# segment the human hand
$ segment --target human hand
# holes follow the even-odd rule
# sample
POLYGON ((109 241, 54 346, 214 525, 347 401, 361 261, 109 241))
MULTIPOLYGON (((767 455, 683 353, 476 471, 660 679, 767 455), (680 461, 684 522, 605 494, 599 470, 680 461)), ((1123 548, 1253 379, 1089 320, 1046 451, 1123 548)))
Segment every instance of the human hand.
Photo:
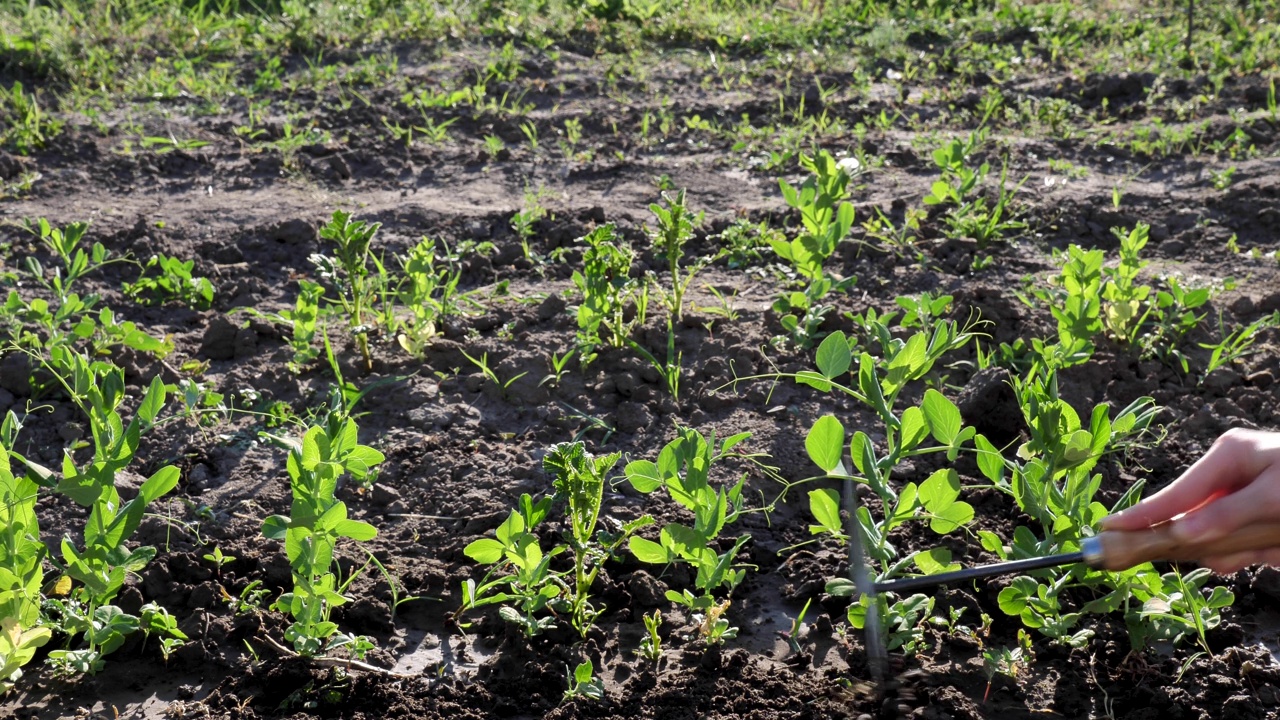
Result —
MULTIPOLYGON (((1167 521, 1172 521, 1171 532, 1186 544, 1209 542, 1228 535, 1240 528, 1255 522, 1280 518, 1280 433, 1238 429, 1223 433, 1206 454, 1166 488, 1128 509, 1104 519, 1101 526, 1106 530, 1138 530, 1167 521)), ((1260 563, 1280 565, 1280 547, 1200 559, 1201 564, 1220 574, 1232 573, 1246 566, 1260 563)))

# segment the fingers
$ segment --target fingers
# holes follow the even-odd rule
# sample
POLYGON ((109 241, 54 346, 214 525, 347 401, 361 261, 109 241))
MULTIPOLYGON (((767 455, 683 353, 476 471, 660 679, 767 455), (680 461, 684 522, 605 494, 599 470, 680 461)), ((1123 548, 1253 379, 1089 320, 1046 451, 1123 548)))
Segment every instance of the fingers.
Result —
POLYGON ((1166 488, 1126 510, 1106 518, 1102 522, 1102 528, 1109 530, 1136 530, 1166 521, 1197 508, 1216 496, 1225 494, 1247 484, 1269 467, 1280 452, 1280 434, 1235 429, 1223 434, 1204 456, 1166 488))
POLYGON ((1258 551, 1249 551, 1223 556, 1203 559, 1200 564, 1221 575, 1230 575, 1248 566, 1262 564, 1276 566, 1280 566, 1280 549, 1271 549, 1258 551))
POLYGON ((1224 537, 1244 526, 1256 522, 1273 519, 1280 510, 1280 465, 1265 471, 1253 482, 1241 489, 1204 505, 1173 522, 1171 531, 1185 546, 1209 543, 1224 537))

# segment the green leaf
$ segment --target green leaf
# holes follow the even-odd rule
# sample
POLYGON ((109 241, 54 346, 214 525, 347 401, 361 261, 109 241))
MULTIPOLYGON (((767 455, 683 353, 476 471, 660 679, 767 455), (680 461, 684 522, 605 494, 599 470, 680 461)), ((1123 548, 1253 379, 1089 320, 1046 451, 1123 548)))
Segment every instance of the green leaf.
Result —
POLYGON ((901 450, 906 451, 913 450, 927 435, 929 431, 924 415, 920 408, 912 406, 906 409, 901 417, 900 438, 899 442, 901 450))
POLYGON ((811 371, 805 370, 796 373, 795 380, 799 383, 812 387, 823 392, 829 392, 832 388, 832 384, 826 377, 819 373, 811 371))
POLYGON ((936 534, 947 534, 972 521, 975 515, 973 508, 966 502, 955 502, 933 516, 930 521, 930 527, 936 534))
POLYGON ((144 500, 144 504, 148 504, 171 491, 179 482, 180 471, 175 466, 167 466, 160 469, 141 485, 139 494, 144 500))
POLYGON ((962 421, 958 408, 948 399, 936 390, 927 389, 921 406, 931 433, 937 442, 948 446, 952 445, 961 429, 962 421))
POLYGON ((871 446, 868 436, 861 430, 855 432, 850 441, 850 454, 854 465, 860 474, 866 476, 868 472, 867 467, 874 464, 874 451, 871 446), (870 452, 870 460, 867 459, 870 452))
POLYGON ((646 460, 637 460, 627 464, 624 469, 625 476, 630 483, 638 492, 646 494, 655 490, 663 485, 663 476, 654 462, 646 460))
POLYGON ((916 553, 912 558, 915 564, 924 575, 933 575, 945 572, 950 572, 961 568, 961 564, 952 562, 952 552, 946 548, 933 548, 933 549, 916 553))
POLYGON ((851 597, 857 592, 856 585, 852 580, 845 578, 834 578, 827 581, 825 588, 825 592, 835 597, 851 597))
POLYGON ((845 334, 841 331, 836 331, 825 338, 818 348, 816 356, 816 363, 819 370, 826 378, 834 379, 849 372, 852 364, 852 355, 845 334))
POLYGON ((1007 559, 1007 554, 1002 539, 993 532, 985 530, 978 530, 977 535, 983 548, 1003 559, 1007 559))
POLYGON ((359 542, 367 542, 373 540, 377 535, 377 529, 372 525, 365 522, 353 520, 344 520, 336 524, 333 530, 336 534, 359 542))
POLYGON ((1040 584, 1034 579, 1026 576, 1014 579, 1012 583, 998 594, 998 603, 1002 611, 1009 615, 1020 615, 1027 606, 1028 600, 1035 597, 1040 584))
POLYGON ((978 434, 974 439, 974 444, 977 450, 976 462, 981 473, 994 484, 999 485, 1003 484, 1005 468, 1003 457, 999 450, 982 435, 978 434))
POLYGON ((830 474, 839 469, 843 470, 842 461, 845 433, 844 427, 837 418, 831 415, 825 415, 816 421, 806 436, 805 445, 811 459, 825 472, 830 474))
POLYGON ((722 455, 726 453, 731 449, 742 442, 750 438, 752 434, 751 432, 740 432, 726 438, 722 441, 719 453, 722 455))
POLYGON ((907 483, 902 489, 898 496, 892 515, 886 519, 884 531, 887 532, 913 517, 920 506, 918 495, 918 486, 914 483, 907 483))
POLYGON ((841 520, 839 510, 838 494, 834 489, 815 489, 808 493, 810 504, 810 510, 819 524, 809 526, 810 533, 816 535, 826 531, 837 536, 843 536, 841 520))
POLYGON ((152 424, 164 405, 166 389, 160 376, 156 374, 138 409, 137 416, 148 425, 152 424))
POLYGON ((1088 430, 1077 430, 1067 437, 1063 454, 1063 459, 1070 464, 1077 464, 1089 459, 1092 455, 1093 436, 1088 430))
POLYGON ((491 538, 482 538, 471 543, 464 548, 464 554, 476 562, 483 565, 495 564, 502 559, 504 550, 503 544, 491 538))
POLYGON ((261 532, 265 538, 275 540, 285 540, 290 521, 287 516, 279 515, 272 515, 265 519, 262 525, 261 532))
POLYGON ((926 509, 932 513, 939 512, 956 501, 960 492, 960 485, 958 475, 954 469, 948 468, 943 468, 936 471, 919 486, 919 496, 926 509))
POLYGON ((322 460, 321 453, 318 442, 319 438, 323 431, 318 427, 312 426, 304 435, 301 447, 301 462, 303 467, 309 470, 313 469, 322 460))
POLYGON ((693 600, 691 596, 687 596, 679 592, 672 590, 667 590, 664 594, 665 597, 672 602, 687 607, 691 607, 693 600))
POLYGON ((671 551, 667 548, 655 542, 633 535, 628 542, 629 548, 634 556, 641 562, 651 564, 668 564, 675 559, 671 551))
POLYGON ((707 538, 691 528, 674 523, 668 523, 661 532, 663 544, 681 556, 692 561, 696 561, 698 557, 698 550, 703 549, 706 544, 707 538))

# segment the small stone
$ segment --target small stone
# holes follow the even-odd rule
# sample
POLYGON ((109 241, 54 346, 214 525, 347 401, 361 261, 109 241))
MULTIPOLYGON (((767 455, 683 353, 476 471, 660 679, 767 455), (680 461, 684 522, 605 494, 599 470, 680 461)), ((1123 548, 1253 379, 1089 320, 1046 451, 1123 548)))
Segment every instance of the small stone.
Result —
POLYGON ((1228 367, 1224 367, 1216 369, 1204 377, 1203 386, 1211 390, 1222 392, 1240 383, 1241 379, 1240 375, 1234 370, 1228 367))
POLYGON ((206 329, 199 352, 200 355, 212 360, 230 360, 234 358, 236 353, 236 342, 239 329, 236 324, 224 316, 219 315, 213 318, 206 329))
POLYGON ((324 169, 321 173, 327 178, 333 180, 346 180, 351 178, 352 174, 349 166, 342 156, 338 155, 332 155, 322 162, 324 169))
POLYGON ((1255 309, 1255 304, 1252 298, 1247 295, 1242 295, 1231 302, 1229 307, 1232 312, 1239 317, 1249 315, 1253 313, 1255 309))
POLYGON ((203 463, 197 463, 192 469, 188 475, 188 481, 197 488, 204 489, 208 487, 213 474, 209 466, 203 463))
POLYGON ((24 354, 15 352, 5 356, 0 363, 0 387, 18 397, 22 397, 30 394, 30 384, 31 364, 29 358, 24 354))
POLYGON ((6 152, 0 150, 0 179, 7 180, 13 180, 26 170, 22 160, 6 152))
POLYGON ((1163 243, 1159 246, 1166 257, 1177 257, 1182 255, 1187 250, 1187 244, 1181 240, 1170 240, 1163 243))
POLYGON ((1274 601, 1280 601, 1280 569, 1269 566, 1262 566, 1254 576, 1252 587, 1253 591, 1274 601))
POLYGON ((214 263, 221 265, 232 265, 244 262, 244 257, 243 250, 235 243, 219 243, 212 250, 209 256, 214 263))
POLYGON ((616 392, 622 396, 630 398, 634 395, 636 390, 642 384, 634 372, 622 372, 614 377, 616 392))
POLYGON ((1011 377, 1008 371, 1002 368, 987 368, 973 375, 957 398, 956 404, 965 420, 976 427, 985 435, 999 442, 1005 442, 1017 437, 1025 425, 1011 383, 1011 377))
POLYGON ((665 606, 666 602, 663 585, 651 575, 642 569, 632 573, 628 581, 627 586, 633 600, 638 606, 647 608, 665 606))
POLYGON ((400 492, 393 487, 384 483, 376 483, 373 488, 371 495, 372 500, 375 504, 382 505, 388 505, 400 499, 400 492))
POLYGON ((201 584, 194 588, 191 593, 189 601, 193 607, 212 607, 216 601, 216 597, 210 584, 201 584))
POLYGON ((634 433, 642 429, 647 428, 653 424, 653 416, 647 407, 638 403, 630 402, 624 402, 619 404, 615 414, 618 428, 623 432, 634 433))
POLYGON ((1271 371, 1267 370, 1263 370, 1249 375, 1245 380, 1251 385, 1260 389, 1266 389, 1270 387, 1274 384, 1274 377, 1271 371))
POLYGON ((77 422, 65 422, 58 428, 58 434, 66 443, 71 444, 83 437, 84 431, 82 427, 77 422))
POLYGON ((318 235, 315 227, 310 223, 301 219, 289 219, 272 226, 265 232, 268 239, 288 245, 306 244, 315 241, 318 235))
POLYGON ((252 328, 248 327, 238 329, 234 342, 234 357, 239 358, 245 358, 252 357, 256 352, 258 345, 258 335, 252 328))

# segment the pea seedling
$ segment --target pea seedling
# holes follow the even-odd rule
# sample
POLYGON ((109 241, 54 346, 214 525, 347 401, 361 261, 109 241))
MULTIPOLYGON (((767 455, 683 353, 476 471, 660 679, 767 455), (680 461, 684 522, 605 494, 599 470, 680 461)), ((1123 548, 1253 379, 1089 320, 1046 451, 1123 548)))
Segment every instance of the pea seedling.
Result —
POLYGON ((591 605, 590 590, 603 565, 637 530, 654 522, 647 515, 615 529, 597 532, 606 475, 619 458, 618 453, 597 457, 587 453, 581 441, 554 445, 544 459, 544 468, 553 475, 554 494, 535 503, 529 495, 522 495, 517 507, 495 531, 495 537, 476 540, 463 549, 466 555, 482 565, 496 565, 478 584, 473 580, 464 581, 462 611, 492 604, 511 603, 498 610, 501 618, 521 626, 529 637, 555 626, 554 619, 536 615, 552 605, 569 612, 573 627, 585 638, 602 610, 591 605), (546 517, 553 504, 564 503, 567 509, 567 544, 556 546, 544 554, 537 538, 529 532, 546 517), (553 558, 568 551, 573 555, 572 571, 558 573, 549 567, 553 558), (495 578, 495 572, 510 571, 495 578))
POLYGON ((334 497, 340 477, 349 473, 358 480, 367 476, 385 457, 375 449, 358 444, 358 426, 342 413, 330 413, 325 427, 311 426, 300 440, 272 438, 290 449, 286 465, 292 491, 290 516, 272 515, 263 522, 263 537, 283 541, 292 572, 293 589, 281 595, 271 608, 290 614, 294 621, 284 634, 299 655, 312 656, 343 647, 358 649, 368 641, 338 631, 338 625, 330 620, 331 609, 346 602, 343 590, 355 577, 350 577, 340 586, 333 569, 336 544, 343 537, 364 542, 376 537, 376 528, 365 522, 348 519, 346 505, 334 497))

